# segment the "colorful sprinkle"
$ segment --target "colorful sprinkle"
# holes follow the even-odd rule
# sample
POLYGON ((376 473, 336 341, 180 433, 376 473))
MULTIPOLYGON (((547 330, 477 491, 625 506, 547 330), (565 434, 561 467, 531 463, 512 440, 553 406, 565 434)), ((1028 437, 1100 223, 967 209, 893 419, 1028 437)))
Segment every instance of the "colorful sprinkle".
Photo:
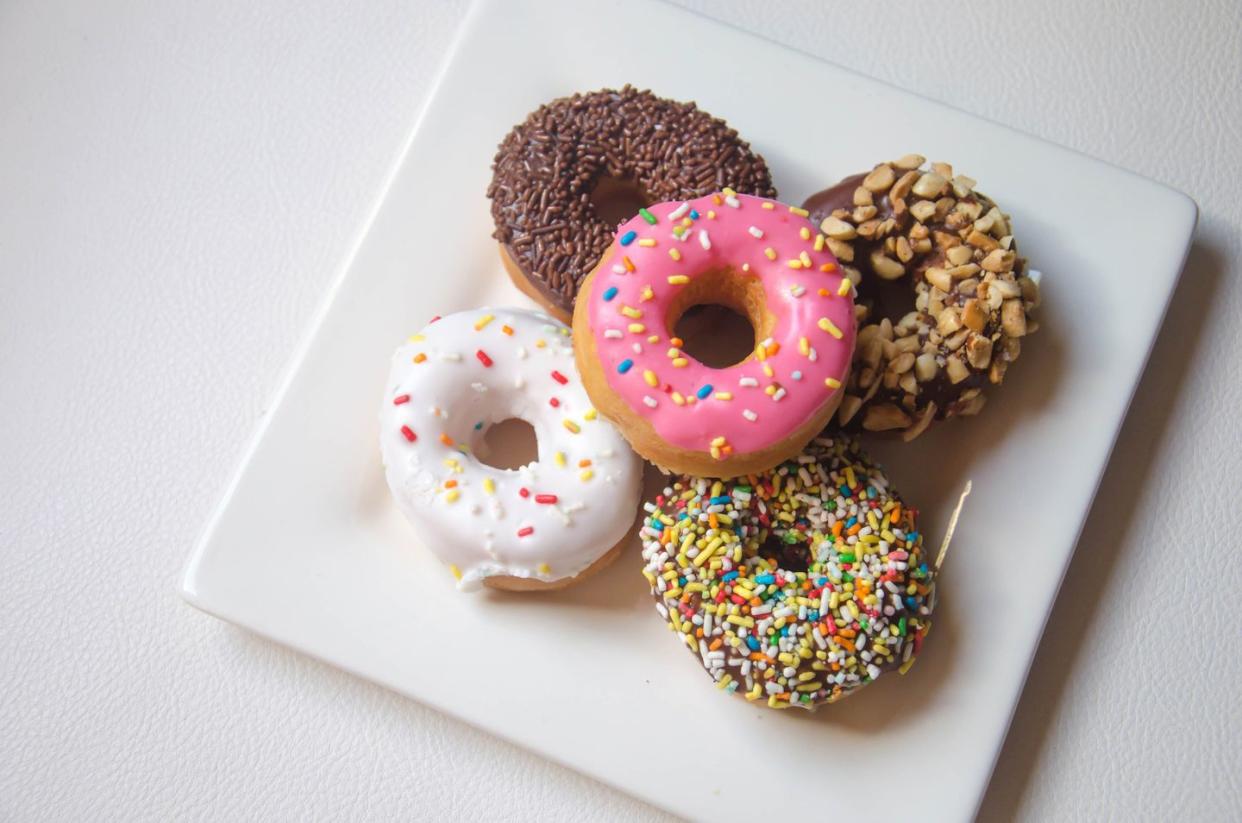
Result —
POLYGON ((636 239, 637 235, 636 231, 631 230, 622 235, 619 240, 620 246, 628 246, 636 239))
POLYGON ((405 404, 410 401, 410 395, 406 394, 403 394, 398 396, 393 399, 393 405, 397 405, 397 406, 405 404))
POLYGON ((638 214, 649 224, 653 225, 657 223, 657 218, 649 211, 645 208, 640 208, 638 214))
POLYGON ((603 294, 603 299, 605 302, 609 302, 614 299, 618 291, 617 287, 613 286, 606 289, 603 294))
POLYGON ((407 425, 402 425, 400 428, 400 432, 407 441, 411 443, 417 441, 417 436, 413 430, 407 425))
POLYGON ((843 335, 842 331, 827 317, 821 317, 817 324, 820 329, 828 333, 836 339, 841 339, 843 335))
POLYGON ((492 359, 482 350, 480 349, 476 351, 476 357, 484 367, 491 367, 493 363, 492 359))

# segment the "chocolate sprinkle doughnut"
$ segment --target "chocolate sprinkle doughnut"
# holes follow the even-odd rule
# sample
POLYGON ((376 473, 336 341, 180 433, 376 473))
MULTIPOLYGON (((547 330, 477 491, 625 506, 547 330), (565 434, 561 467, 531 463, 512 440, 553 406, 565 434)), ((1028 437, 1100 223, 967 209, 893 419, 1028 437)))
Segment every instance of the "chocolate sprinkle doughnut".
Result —
POLYGON ((520 274, 552 309, 568 319, 581 281, 595 266, 612 241, 616 226, 600 216, 591 200, 598 184, 614 185, 635 190, 647 204, 693 198, 729 187, 741 193, 775 198, 768 165, 725 122, 699 110, 695 104, 667 100, 627 85, 620 90, 604 90, 557 99, 538 108, 504 138, 493 161, 493 179, 488 189, 495 229, 493 236, 500 244, 511 274, 520 274))
POLYGON ((915 439, 933 420, 977 414, 986 402, 985 387, 1001 383, 1010 364, 1020 356, 1021 338, 1038 328, 1028 314, 1039 304, 1038 284, 1028 276, 1026 259, 1018 256, 1009 219, 990 198, 974 189, 975 180, 954 173, 949 164, 935 163, 923 170, 924 157, 910 154, 894 162, 878 164, 870 173, 853 175, 803 203, 826 237, 826 242, 857 286, 859 327, 852 371, 838 414, 840 424, 872 431, 900 431, 906 440, 915 439))

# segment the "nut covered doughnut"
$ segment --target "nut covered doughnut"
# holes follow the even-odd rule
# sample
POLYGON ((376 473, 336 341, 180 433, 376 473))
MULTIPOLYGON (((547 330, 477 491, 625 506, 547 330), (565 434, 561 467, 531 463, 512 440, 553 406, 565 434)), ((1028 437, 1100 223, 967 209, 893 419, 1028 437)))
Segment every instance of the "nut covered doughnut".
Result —
POLYGON ((612 557, 631 531, 640 492, 642 464, 614 427, 592 408, 575 369, 569 329, 546 316, 529 310, 485 308, 438 318, 396 351, 381 414, 381 447, 388 483, 396 501, 424 543, 449 565, 463 590, 477 589, 480 584, 509 589, 553 588, 566 585, 612 557), (538 444, 538 460, 513 471, 492 467, 478 459, 489 426, 517 417, 533 426, 538 444))
POLYGON ((838 700, 892 670, 907 671, 920 651, 935 603, 935 575, 925 559, 915 511, 903 505, 882 472, 845 439, 816 438, 803 454, 772 471, 730 481, 680 476, 647 506, 642 530, 644 570, 659 612, 722 689, 777 708, 812 708, 838 700))
POLYGON ((925 169, 920 155, 908 155, 894 162, 878 164, 870 173, 853 175, 803 203, 858 287, 862 315, 852 373, 838 412, 839 422, 872 431, 898 431, 908 441, 921 434, 934 420, 977 414, 985 404, 987 386, 1001 383, 1009 367, 1019 356, 1022 338, 1038 328, 1029 315, 1039 302, 1038 286, 1018 252, 1009 218, 964 175, 955 175, 950 165, 936 162, 925 169))
POLYGON ((608 89, 557 99, 538 108, 504 138, 493 161, 493 179, 488 191, 500 254, 515 284, 554 315, 568 323, 581 281, 606 251, 617 225, 600 214, 593 200, 603 189, 626 190, 645 203, 693 198, 728 186, 742 192, 771 197, 776 195, 766 163, 727 124, 690 104, 667 100, 627 85, 619 90, 608 89))
POLYGON ((707 476, 734 476, 768 469, 797 453, 824 426, 839 403, 854 344, 853 287, 801 209, 728 190, 690 201, 656 204, 621 226, 612 247, 584 284, 574 317, 575 348, 587 393, 641 455, 669 471, 707 476), (671 331, 685 310, 704 303, 726 306, 749 318, 757 344, 740 364, 714 369, 688 355, 671 331))

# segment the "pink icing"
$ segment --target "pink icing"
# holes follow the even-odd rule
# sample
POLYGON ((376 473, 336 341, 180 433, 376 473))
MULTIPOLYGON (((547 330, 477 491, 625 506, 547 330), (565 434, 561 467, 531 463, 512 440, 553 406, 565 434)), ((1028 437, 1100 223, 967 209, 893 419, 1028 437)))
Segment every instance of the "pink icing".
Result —
POLYGON ((649 420, 659 437, 681 448, 706 451, 726 443, 735 454, 756 451, 784 439, 813 416, 844 382, 854 344, 853 291, 841 285, 844 278, 836 260, 803 210, 761 198, 728 192, 683 203, 662 203, 649 207, 654 225, 640 215, 623 224, 587 296, 590 327, 608 383, 633 410, 649 420), (668 281, 670 277, 694 277, 727 267, 738 276, 758 276, 775 323, 765 351, 774 351, 761 361, 755 352, 741 363, 716 370, 690 358, 684 367, 674 367, 666 318, 672 297, 686 285, 668 281), (647 372, 655 374, 658 386, 648 385, 647 372), (712 388, 705 398, 698 397, 706 385, 712 388), (685 225, 680 238, 672 230, 685 225), (685 226, 692 213, 699 215, 685 226), (675 248, 679 261, 669 254, 675 248))

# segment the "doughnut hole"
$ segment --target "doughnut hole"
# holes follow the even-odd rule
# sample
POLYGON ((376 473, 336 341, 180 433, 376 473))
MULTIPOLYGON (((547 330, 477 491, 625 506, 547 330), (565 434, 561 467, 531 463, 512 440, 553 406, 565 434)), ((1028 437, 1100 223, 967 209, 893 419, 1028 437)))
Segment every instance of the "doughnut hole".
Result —
POLYGON ((760 556, 773 562, 781 569, 792 572, 805 572, 810 566, 810 549, 807 543, 803 541, 788 543, 779 536, 773 533, 768 533, 765 539, 759 546, 756 553, 760 556))
POLYGON ((491 425, 483 433, 476 451, 476 457, 482 463, 491 467, 503 470, 515 470, 538 460, 538 444, 535 430, 527 421, 517 418, 510 418, 491 425))
POLYGON ((595 214, 610 227, 615 227, 635 216, 640 209, 650 205, 651 201, 637 181, 630 179, 601 176, 591 191, 590 201, 595 214))
POLYGON ((768 311, 762 285, 757 277, 723 270, 704 273, 681 289, 670 303, 666 322, 671 334, 682 341, 681 349, 689 357, 710 368, 725 369, 743 362, 753 355, 757 342, 768 337, 775 324, 775 317, 768 311))

